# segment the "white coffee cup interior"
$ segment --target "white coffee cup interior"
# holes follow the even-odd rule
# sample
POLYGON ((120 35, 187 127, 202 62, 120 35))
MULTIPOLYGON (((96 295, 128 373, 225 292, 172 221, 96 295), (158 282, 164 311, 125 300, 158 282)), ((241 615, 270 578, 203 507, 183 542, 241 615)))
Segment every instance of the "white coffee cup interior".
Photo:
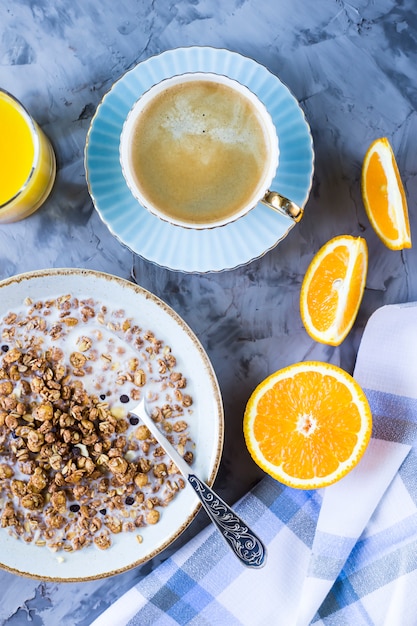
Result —
POLYGON ((140 204, 144 208, 161 219, 177 226, 196 229, 203 229, 223 226, 244 216, 260 202, 268 191, 276 174, 279 161, 279 141, 274 123, 266 107, 261 101, 249 88, 235 80, 223 75, 204 72, 194 72, 175 76, 165 79, 154 85, 142 95, 138 99, 131 108, 123 125, 120 141, 119 151, 122 173, 131 192, 140 204), (132 136, 137 120, 145 108, 155 97, 168 88, 185 82, 202 80, 214 82, 229 86, 251 102, 258 114, 263 126, 265 136, 268 141, 268 162, 263 171, 263 175, 251 200, 238 211, 229 217, 215 222, 194 224, 168 216, 151 203, 138 186, 136 177, 133 171, 131 156, 131 146, 132 136))

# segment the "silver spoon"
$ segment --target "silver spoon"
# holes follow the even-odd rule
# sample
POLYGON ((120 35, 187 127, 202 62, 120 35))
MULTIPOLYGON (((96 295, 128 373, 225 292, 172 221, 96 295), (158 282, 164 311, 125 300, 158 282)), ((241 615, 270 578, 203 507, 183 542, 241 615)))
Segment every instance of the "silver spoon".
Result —
POLYGON ((204 482, 193 473, 188 465, 173 446, 161 432, 147 411, 144 398, 130 413, 135 415, 142 420, 154 437, 155 437, 181 473, 195 491, 208 515, 234 553, 243 564, 249 567, 256 568, 264 565, 266 557, 266 549, 262 542, 237 514, 204 482))

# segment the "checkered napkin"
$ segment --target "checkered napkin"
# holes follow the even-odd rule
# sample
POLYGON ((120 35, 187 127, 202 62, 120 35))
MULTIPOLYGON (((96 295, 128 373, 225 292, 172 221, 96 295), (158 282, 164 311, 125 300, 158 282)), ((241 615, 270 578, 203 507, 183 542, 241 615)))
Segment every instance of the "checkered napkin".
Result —
POLYGON ((268 552, 266 565, 260 570, 246 569, 228 549, 217 531, 210 525, 130 590, 95 621, 94 626, 172 626, 176 625, 205 626, 361 626, 416 626, 417 617, 417 303, 412 305, 391 305, 379 309, 368 321, 358 355, 354 376, 365 390, 372 409, 374 424, 371 442, 360 464, 345 478, 325 490, 303 491, 287 488, 267 476, 235 506, 236 510, 266 543, 268 552))

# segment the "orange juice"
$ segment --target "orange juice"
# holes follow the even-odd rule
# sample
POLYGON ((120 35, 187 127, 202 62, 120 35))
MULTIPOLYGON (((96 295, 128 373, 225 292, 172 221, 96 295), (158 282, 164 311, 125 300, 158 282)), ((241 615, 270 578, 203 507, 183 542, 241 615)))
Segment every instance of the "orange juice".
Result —
POLYGON ((0 90, 0 223, 12 222, 25 218, 36 210, 45 201, 51 190, 55 178, 56 166, 55 157, 51 144, 42 130, 20 103, 7 92, 0 90))

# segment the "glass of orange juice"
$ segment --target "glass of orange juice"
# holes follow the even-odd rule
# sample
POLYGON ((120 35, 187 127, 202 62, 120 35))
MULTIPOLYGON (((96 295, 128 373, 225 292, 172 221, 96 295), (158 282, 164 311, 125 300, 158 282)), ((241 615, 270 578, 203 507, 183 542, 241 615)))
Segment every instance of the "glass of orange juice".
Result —
POLYGON ((0 223, 15 222, 28 216, 38 209, 48 196, 54 183, 56 171, 56 162, 54 152, 50 142, 42 130, 20 102, 6 91, 0 89, 0 223))

